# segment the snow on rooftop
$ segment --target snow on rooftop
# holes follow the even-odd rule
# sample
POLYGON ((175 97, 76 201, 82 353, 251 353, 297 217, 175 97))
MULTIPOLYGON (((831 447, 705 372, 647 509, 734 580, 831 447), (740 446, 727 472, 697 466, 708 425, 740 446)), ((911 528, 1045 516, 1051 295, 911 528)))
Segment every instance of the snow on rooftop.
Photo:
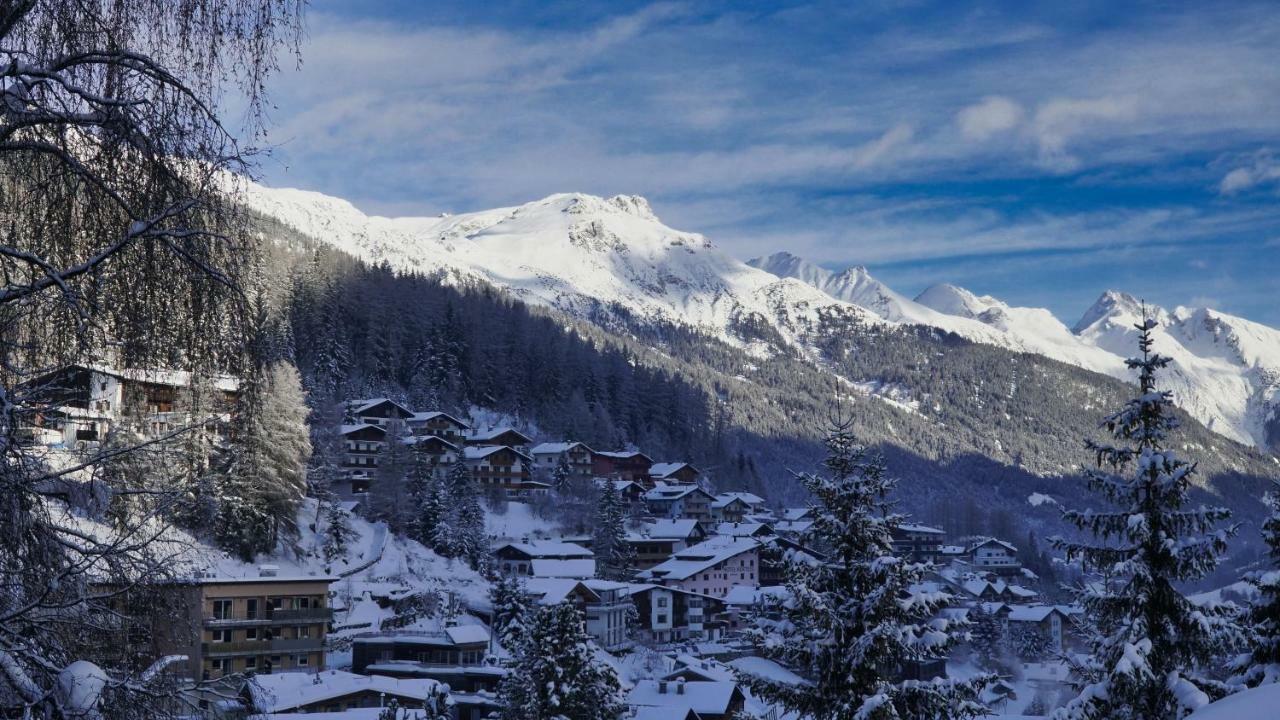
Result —
POLYGON ((534 577, 553 578, 568 578, 585 579, 594 577, 596 572, 595 560, 590 558, 576 558, 572 559, 531 559, 531 573, 534 577))
POLYGON ((498 546, 494 551, 510 548, 536 559, 560 559, 593 558, 593 551, 577 543, 549 540, 526 540, 518 543, 506 543, 498 546))
POLYGON ((682 462, 663 462, 661 463, 654 463, 649 470, 650 477, 657 478, 666 478, 686 467, 696 470, 693 466, 688 463, 682 462))
POLYGON ((636 706, 671 707, 689 707, 699 714, 722 715, 726 713, 737 689, 736 683, 721 681, 695 681, 691 682, 643 680, 637 683, 628 696, 627 703, 636 706))
POLYGON ((696 533, 698 522, 693 519, 658 519, 644 524, 639 530, 632 533, 627 537, 632 540, 642 540, 647 538, 656 539, 688 539, 696 533))
POLYGON ((750 538, 715 536, 701 543, 677 552, 669 559, 646 571, 649 577, 683 580, 743 553, 756 550, 760 547, 760 543, 750 538))
POLYGON ((257 675, 247 681, 247 687, 257 707, 263 711, 278 713, 364 691, 382 693, 424 701, 432 697, 439 689, 440 683, 430 679, 399 679, 375 675, 369 676, 359 675, 339 670, 328 670, 317 673, 277 673, 257 675))
POLYGON ((769 659, 755 656, 745 656, 729 661, 727 664, 734 669, 746 674, 785 684, 796 685, 807 684, 806 680, 792 671, 769 659))

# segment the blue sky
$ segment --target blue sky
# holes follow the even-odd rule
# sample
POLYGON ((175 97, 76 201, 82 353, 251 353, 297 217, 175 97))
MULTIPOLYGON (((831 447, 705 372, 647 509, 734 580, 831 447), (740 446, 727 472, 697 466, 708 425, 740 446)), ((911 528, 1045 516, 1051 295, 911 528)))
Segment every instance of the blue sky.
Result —
POLYGON ((410 2, 313 0, 301 70, 288 67, 272 80, 274 153, 262 166, 264 181, 343 196, 368 213, 421 216, 522 203, 559 191, 644 194, 669 226, 705 233, 715 244, 743 258, 785 249, 837 269, 859 263, 906 295, 945 280, 1016 304, 1048 307, 1070 325, 1107 288, 1122 289, 1163 305, 1204 304, 1280 327, 1280 13, 1267 3, 1069 3, 716 3, 410 2))

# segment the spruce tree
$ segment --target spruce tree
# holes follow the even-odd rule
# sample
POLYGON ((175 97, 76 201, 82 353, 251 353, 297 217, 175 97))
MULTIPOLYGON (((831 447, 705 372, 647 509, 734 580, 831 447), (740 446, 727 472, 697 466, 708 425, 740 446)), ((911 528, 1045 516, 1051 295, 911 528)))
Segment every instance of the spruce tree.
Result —
POLYGON ((532 617, 524 641, 519 644, 514 665, 500 687, 500 698, 504 705, 501 716, 503 720, 553 719, 558 720, 618 720, 625 710, 618 679, 612 668, 597 659, 590 636, 586 633, 582 613, 571 604, 563 603, 539 609, 532 617))
POLYGON ((258 451, 262 458, 260 483, 262 504, 271 521, 273 543, 282 531, 291 535, 297 532, 297 509, 307 490, 307 466, 312 450, 307 422, 308 410, 298 372, 291 363, 279 361, 269 369, 258 412, 253 417, 249 435, 251 441, 259 444, 258 451))
POLYGON ((1109 510, 1066 511, 1063 518, 1095 537, 1094 542, 1054 539, 1054 546, 1113 580, 1085 585, 1077 594, 1083 606, 1092 651, 1091 658, 1075 669, 1086 680, 1081 694, 1058 713, 1057 717, 1087 720, 1166 720, 1180 717, 1208 700, 1203 690, 1209 685, 1194 679, 1198 669, 1224 647, 1235 632, 1227 612, 1193 605, 1173 584, 1198 580, 1214 568, 1235 528, 1216 528, 1231 515, 1225 507, 1188 507, 1188 490, 1196 468, 1167 446, 1168 434, 1179 426, 1169 392, 1157 390, 1156 376, 1171 360, 1152 351, 1155 321, 1147 318, 1138 324, 1140 356, 1126 362, 1139 373, 1139 394, 1101 424, 1118 444, 1087 442, 1098 466, 1087 471, 1088 486, 1114 507, 1109 510))
POLYGON ((337 504, 336 500, 330 500, 325 518, 325 527, 323 552, 326 563, 332 563, 337 559, 345 557, 349 541, 354 538, 354 532, 350 525, 346 512, 337 504))
POLYGON ((1231 680, 1234 685, 1250 687, 1280 682, 1280 487, 1275 487, 1263 497, 1270 511, 1262 526, 1262 534, 1268 549, 1268 555, 1272 565, 1270 569, 1250 573, 1245 580, 1255 588, 1258 596, 1245 616, 1249 651, 1236 658, 1232 665, 1235 673, 1231 680))
POLYGON ((834 417, 827 441, 826 475, 807 473, 797 477, 816 499, 806 544, 827 549, 826 560, 811 564, 795 558, 784 559, 789 599, 757 617, 746 635, 759 654, 792 669, 810 681, 802 686, 744 673, 741 678, 760 697, 802 717, 823 720, 945 719, 974 717, 986 711, 976 698, 985 677, 962 681, 944 679, 921 681, 900 679, 901 670, 911 663, 944 659, 955 638, 947 621, 934 618, 949 596, 918 590, 928 566, 906 561, 893 555, 892 531, 904 518, 892 513, 887 498, 895 483, 886 475, 883 460, 856 443, 847 419, 834 417))
POLYGON ((556 492, 564 492, 568 482, 572 475, 571 469, 567 457, 567 453, 562 453, 559 457, 552 474, 552 485, 556 492))
POLYGON ((493 581, 489 595, 492 608, 492 621, 493 629, 502 645, 510 650, 518 649, 523 640, 532 611, 532 597, 528 594, 519 578, 509 575, 502 575, 493 581))
POLYGON ((605 479, 601 490, 597 510, 597 516, 593 540, 598 576, 605 579, 623 582, 633 580, 636 573, 634 547, 626 541, 626 530, 627 508, 620 492, 612 480, 605 479))

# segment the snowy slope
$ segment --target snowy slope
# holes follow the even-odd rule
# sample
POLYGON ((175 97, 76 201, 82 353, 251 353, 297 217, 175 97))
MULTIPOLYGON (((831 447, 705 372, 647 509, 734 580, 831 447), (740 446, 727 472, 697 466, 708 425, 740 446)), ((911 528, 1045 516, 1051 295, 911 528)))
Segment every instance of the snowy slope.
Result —
MULTIPOLYGON (((1171 312, 1156 306, 1146 307, 1159 323, 1155 336, 1155 351, 1172 358, 1166 381, 1177 402, 1213 430, 1239 441, 1275 449, 1280 448, 1280 330, 1212 310, 1179 307, 1171 312)), ((1113 353, 1131 353, 1136 344, 1134 324, 1142 317, 1142 303, 1130 295, 1108 290, 1084 315, 1074 330, 1081 341, 1113 353)))
POLYGON ((875 318, 804 283, 751 268, 716 248, 701 235, 676 231, 660 223, 642 197, 618 196, 608 199, 582 194, 558 194, 520 206, 451 216, 395 219, 367 216, 345 201, 306 191, 273 189, 250 183, 243 200, 254 209, 363 259, 389 263, 393 268, 439 274, 447 281, 483 280, 506 289, 529 302, 548 305, 582 316, 617 307, 638 318, 690 325, 734 343, 767 352, 767 347, 734 330, 763 322, 793 343, 816 328, 820 311, 834 312, 872 322, 875 318))
MULTIPOLYGON (((395 219, 366 215, 346 201, 312 192, 244 184, 241 197, 249 207, 360 258, 398 269, 437 275, 447 282, 483 281, 505 289, 528 302, 554 307, 587 319, 626 317, 691 326, 755 353, 770 353, 772 334, 803 348, 823 327, 824 318, 877 323, 910 323, 943 329, 974 341, 1041 355, 1118 378, 1133 379, 1123 360, 1137 347, 1130 336, 1134 309, 1117 293, 1106 293, 1072 332, 1046 309, 1017 307, 949 285, 933 286, 913 300, 897 293, 859 267, 836 273, 784 252, 744 263, 717 249, 702 235, 677 231, 661 223, 642 197, 620 195, 608 199, 582 194, 558 194, 520 206, 455 215, 395 219)), ((1280 331, 1212 311, 1180 309, 1162 316, 1169 323, 1160 350, 1176 360, 1171 385, 1179 404, 1212 429, 1241 443, 1280 448, 1280 331)))
MULTIPOLYGON (((860 306, 888 321, 919 324, 950 331, 970 340, 1037 354, 1129 381, 1134 377, 1123 361, 1137 350, 1134 325, 1141 316, 1140 302, 1125 294, 1108 290, 1071 330, 1046 309, 1018 307, 947 284, 932 286, 911 301, 871 277, 863 267, 834 272, 784 252, 750 261, 753 266, 803 281, 835 297, 860 306)), ((1178 404, 1215 432, 1242 443, 1272 449, 1280 448, 1280 331, 1212 310, 1180 308, 1171 313, 1156 307, 1150 308, 1160 323, 1156 349, 1174 360, 1164 381, 1178 404)))

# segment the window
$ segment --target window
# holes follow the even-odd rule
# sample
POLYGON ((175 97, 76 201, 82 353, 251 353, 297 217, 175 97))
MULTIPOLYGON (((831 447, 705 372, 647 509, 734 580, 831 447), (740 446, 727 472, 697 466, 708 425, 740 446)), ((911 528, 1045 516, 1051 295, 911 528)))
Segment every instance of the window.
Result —
POLYGON ((296 655, 295 664, 296 667, 306 667, 309 663, 309 657, 306 655, 301 655, 297 656, 296 655))
POLYGON ((245 630, 245 640, 257 640, 259 631, 258 628, 249 628, 245 630))
POLYGON ((212 642, 217 643, 229 643, 232 639, 232 631, 228 629, 224 629, 222 630, 216 630, 212 631, 212 642))
POLYGON ((668 615, 664 613, 657 616, 657 623, 664 624, 668 622, 668 615))
POLYGON ((657 603, 658 607, 664 608, 668 606, 668 598, 664 597, 659 597, 657 603))
POLYGON ((258 602, 257 598, 250 598, 246 600, 246 618, 251 619, 257 619, 258 615, 258 602))
POLYGON ((229 599, 218 599, 212 601, 213 611, 213 617, 216 619, 231 619, 233 614, 233 600, 229 599))
POLYGON ((252 670, 256 670, 258 658, 251 656, 245 659, 245 670, 248 671, 252 670))

